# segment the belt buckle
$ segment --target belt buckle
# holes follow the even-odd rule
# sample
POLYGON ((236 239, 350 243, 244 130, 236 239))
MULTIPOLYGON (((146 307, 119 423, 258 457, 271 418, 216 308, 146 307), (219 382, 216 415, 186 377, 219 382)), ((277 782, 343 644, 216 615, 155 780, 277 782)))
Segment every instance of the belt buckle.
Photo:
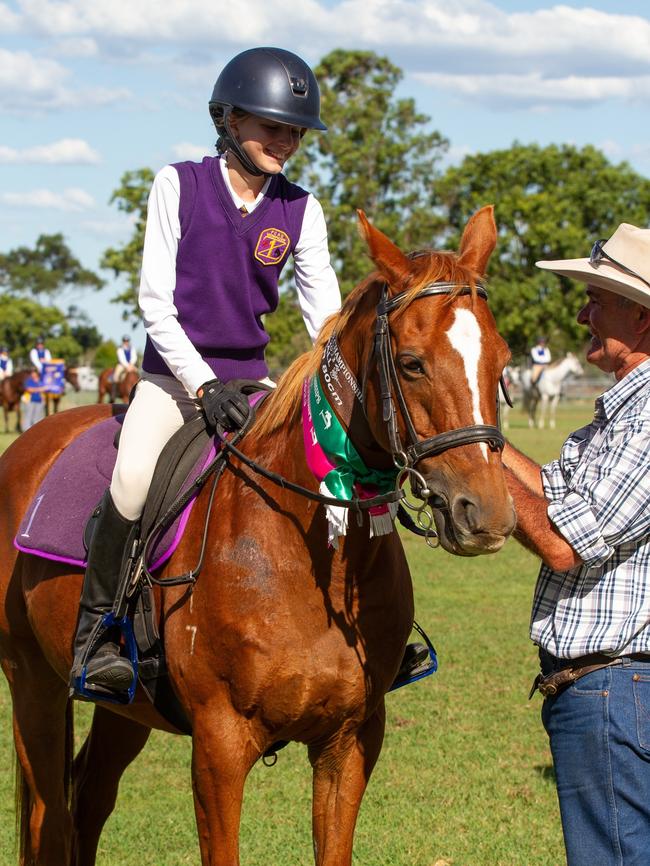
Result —
POLYGON ((557 685, 553 682, 549 682, 545 683, 541 681, 538 685, 538 689, 544 698, 551 697, 557 694, 558 690, 557 685))

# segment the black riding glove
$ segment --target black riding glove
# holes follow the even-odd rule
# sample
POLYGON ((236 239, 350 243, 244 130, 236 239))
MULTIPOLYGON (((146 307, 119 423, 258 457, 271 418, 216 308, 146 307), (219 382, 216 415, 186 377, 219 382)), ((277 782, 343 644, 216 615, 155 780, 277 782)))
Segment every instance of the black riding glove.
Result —
POLYGON ((236 431, 244 427, 250 413, 250 408, 248 400, 236 386, 223 382, 216 377, 201 386, 202 392, 201 400, 202 406, 208 425, 215 428, 218 424, 230 431, 236 431))

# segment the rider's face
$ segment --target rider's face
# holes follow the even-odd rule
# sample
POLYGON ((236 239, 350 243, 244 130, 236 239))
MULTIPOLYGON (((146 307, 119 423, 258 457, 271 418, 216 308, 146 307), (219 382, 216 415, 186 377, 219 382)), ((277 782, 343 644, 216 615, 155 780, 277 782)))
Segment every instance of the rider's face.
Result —
POLYGON ((296 152, 299 147, 303 130, 299 127, 277 122, 249 114, 242 117, 231 116, 230 125, 240 144, 253 163, 262 171, 268 174, 276 174, 280 172, 288 159, 296 152))

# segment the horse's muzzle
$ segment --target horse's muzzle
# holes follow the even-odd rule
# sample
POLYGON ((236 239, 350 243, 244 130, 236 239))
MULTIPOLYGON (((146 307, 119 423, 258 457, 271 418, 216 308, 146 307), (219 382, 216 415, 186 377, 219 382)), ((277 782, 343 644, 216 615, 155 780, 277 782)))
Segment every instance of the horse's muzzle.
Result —
POLYGON ((441 546, 447 551, 456 555, 473 556, 499 552, 515 527, 516 517, 513 505, 509 496, 502 502, 486 495, 463 491, 446 498, 434 494, 429 500, 441 546))

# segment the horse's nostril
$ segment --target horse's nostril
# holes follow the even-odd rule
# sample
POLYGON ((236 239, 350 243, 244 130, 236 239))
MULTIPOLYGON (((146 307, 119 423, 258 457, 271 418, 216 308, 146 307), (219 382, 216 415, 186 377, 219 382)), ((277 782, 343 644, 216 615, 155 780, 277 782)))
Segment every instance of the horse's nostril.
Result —
POLYGON ((480 531, 479 524, 479 510, 476 504, 472 499, 465 496, 461 496, 456 499, 454 506, 454 516, 458 524, 466 527, 471 532, 475 532, 480 531))

